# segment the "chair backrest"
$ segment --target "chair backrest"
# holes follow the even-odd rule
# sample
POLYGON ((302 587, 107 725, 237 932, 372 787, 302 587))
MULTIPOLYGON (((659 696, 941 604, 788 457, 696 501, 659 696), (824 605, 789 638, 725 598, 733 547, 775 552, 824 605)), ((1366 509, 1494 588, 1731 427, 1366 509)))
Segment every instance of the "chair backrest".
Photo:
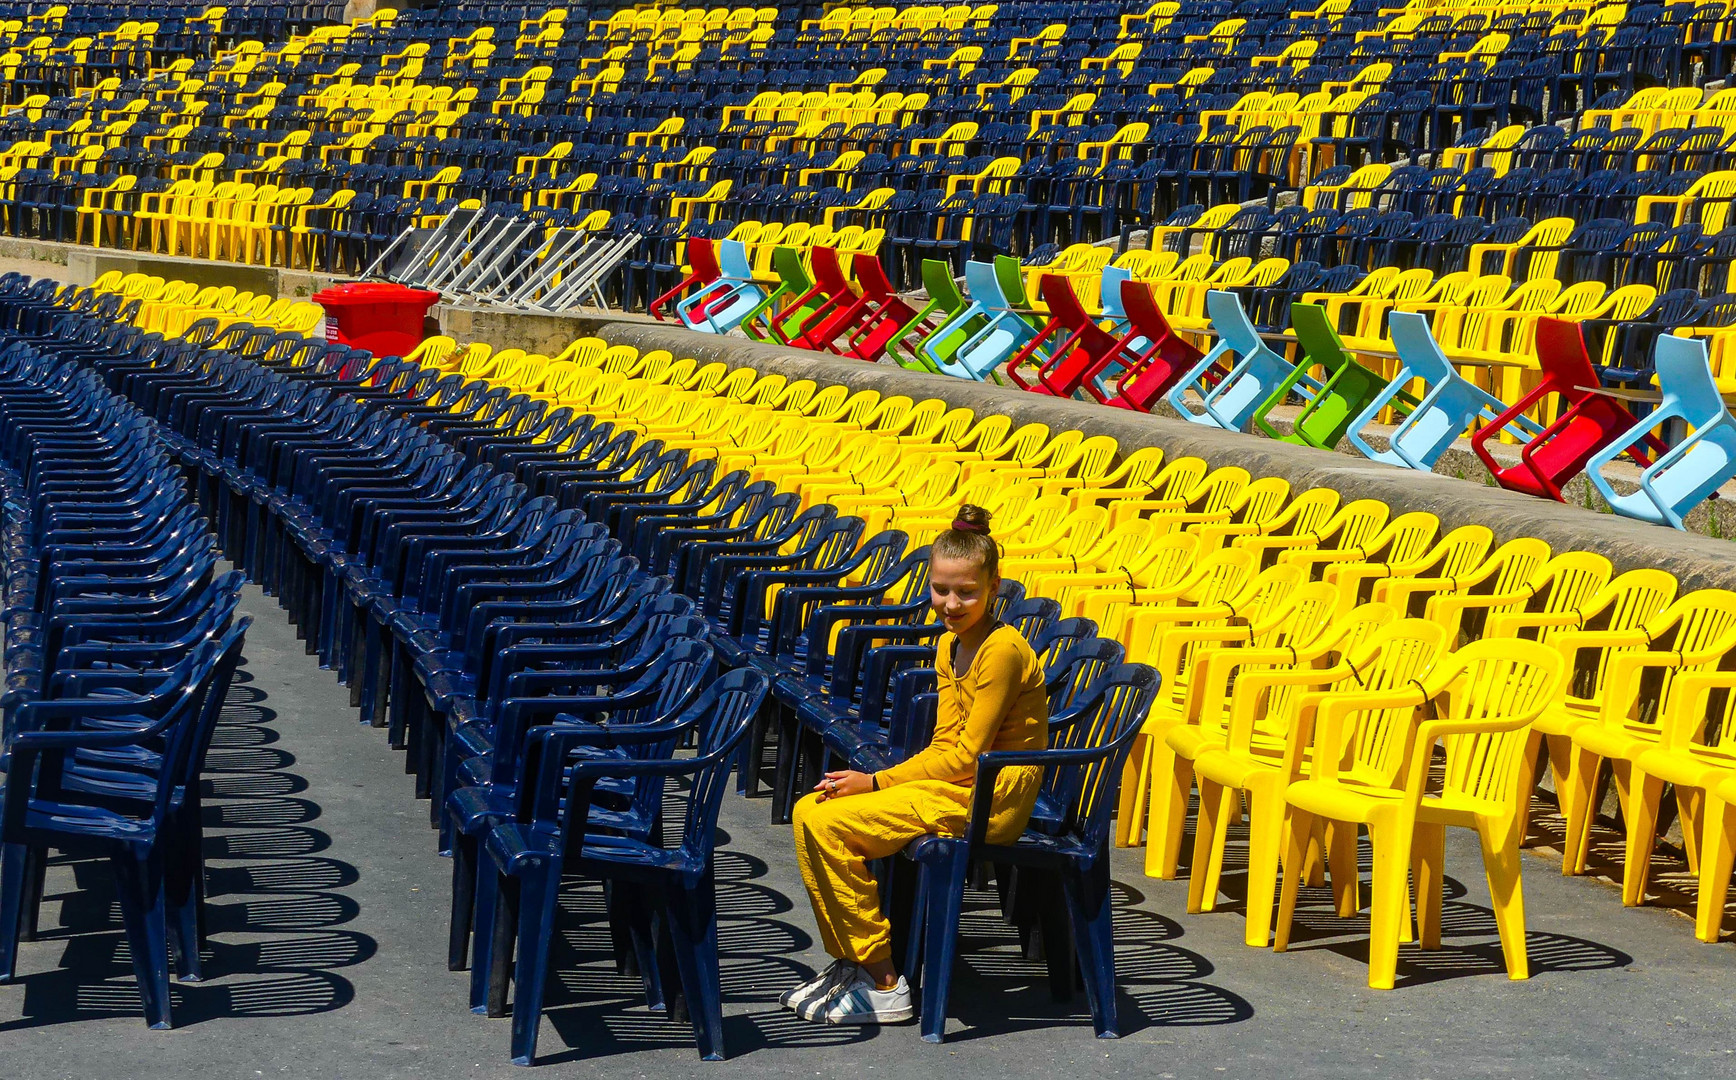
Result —
MULTIPOLYGON (((747 247, 742 241, 725 239, 719 242, 717 249, 719 266, 723 276, 738 281, 750 281, 754 275, 747 247)), ((701 242, 696 240, 691 243, 701 242)))
POLYGON ((1394 311, 1389 315, 1390 338, 1402 364, 1401 372, 1394 382, 1398 383, 1413 378, 1420 378, 1431 388, 1455 375, 1452 366, 1430 332, 1427 317, 1415 312, 1394 311))
POLYGON ((697 718, 696 770, 687 793, 687 810, 680 843, 691 860, 709 862, 716 840, 716 822, 738 746, 761 707, 770 686, 764 674, 747 668, 730 672, 713 683, 683 715, 697 718))
POLYGON ((1127 319, 1122 296, 1122 287, 1128 281, 1132 280, 1132 272, 1125 267, 1112 265, 1102 268, 1099 284, 1099 302, 1101 310, 1101 318, 1111 320, 1118 325, 1127 319))
POLYGON ((1145 720, 1158 689, 1159 677, 1155 670, 1143 664, 1119 664, 1100 677, 1077 705, 1078 715, 1070 725, 1051 734, 1051 749, 1072 750, 1111 748, 1107 755, 1091 762, 1051 765, 1045 770, 1043 787, 1056 804, 1065 809, 1064 829, 1079 837, 1090 850, 1105 851, 1111 815, 1115 807, 1117 788, 1131 744, 1145 720))
MULTIPOLYGON (((1045 678, 1049 696, 1048 714, 1052 724, 1063 721, 1078 703, 1085 699, 1097 681, 1123 662, 1126 649, 1116 640, 1093 636, 1065 638, 1066 645, 1045 663, 1045 678)), ((1077 619, 1065 622, 1088 624, 1088 620, 1077 619)))
POLYGON ((815 281, 829 296, 847 295, 851 293, 849 282, 838 260, 836 248, 821 246, 810 248, 810 258, 815 281))
POLYGON ((1210 290, 1206 296, 1206 308, 1213 328, 1222 342, 1239 355, 1245 356, 1265 347, 1253 322, 1247 315, 1235 294, 1220 290, 1210 290))
POLYGON ((1309 362, 1324 367, 1329 373, 1335 371, 1350 359, 1329 320, 1323 307, 1317 304, 1296 303, 1291 306, 1291 325, 1309 362))
POLYGON ((1577 322, 1544 316, 1538 319, 1534 331, 1536 355, 1545 383, 1571 403, 1586 396, 1586 392, 1575 388, 1597 388, 1599 380, 1586 348, 1582 326, 1577 322))
POLYGON ((921 280, 930 298, 939 304, 941 310, 948 312, 957 312, 965 306, 966 300, 959 292, 949 266, 945 261, 926 259, 921 263, 921 280))
POLYGON ((710 239, 695 237, 687 241, 686 254, 695 278, 703 282, 715 280, 721 272, 718 255, 710 239))
POLYGON ((877 255, 868 253, 858 253, 853 256, 851 265, 857 281, 863 288, 865 294, 876 299, 885 299, 893 296, 896 291, 892 285, 877 255))
POLYGON ((1679 417, 1695 430, 1728 416, 1710 369, 1705 339, 1680 337, 1666 334, 1658 336, 1654 349, 1654 361, 1665 410, 1680 410, 1679 417))
POLYGON ((973 304, 991 311, 1004 309, 1008 306, 992 263, 973 260, 965 264, 966 289, 973 304))

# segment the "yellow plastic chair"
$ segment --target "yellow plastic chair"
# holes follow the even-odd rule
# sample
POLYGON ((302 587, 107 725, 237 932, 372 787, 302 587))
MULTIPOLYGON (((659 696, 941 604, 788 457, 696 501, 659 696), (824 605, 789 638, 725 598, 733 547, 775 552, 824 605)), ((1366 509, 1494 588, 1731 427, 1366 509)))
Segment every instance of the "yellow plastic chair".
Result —
POLYGON ((1440 946, 1445 830, 1449 825, 1477 832, 1509 979, 1528 978, 1519 854, 1519 747, 1533 718, 1546 706, 1563 675, 1558 653, 1536 642, 1487 640, 1470 644, 1427 671, 1407 674, 1403 683, 1304 696, 1286 750, 1286 764, 1296 768, 1304 742, 1316 745, 1308 775, 1287 787, 1283 877, 1275 943, 1278 952, 1287 949, 1305 854, 1317 821, 1367 828, 1374 859, 1370 922, 1369 987, 1392 989, 1414 871, 1418 944, 1426 951, 1440 946), (1439 790, 1429 792, 1436 745, 1445 743, 1447 768, 1439 790))
MULTIPOLYGON (((1569 799, 1564 872, 1583 873, 1588 862, 1596 783, 1602 763, 1609 763, 1627 823, 1638 808, 1632 797, 1633 768, 1642 753, 1661 744, 1661 723, 1668 713, 1676 683, 1686 676, 1724 670, 1736 664, 1736 593, 1723 590, 1703 590, 1687 594, 1634 633, 1646 647, 1611 657, 1595 719, 1574 725, 1569 733, 1573 754, 1568 779, 1569 799)), ((1638 904, 1647 868, 1629 863, 1624 867, 1623 903, 1638 904)), ((1572 635, 1563 635, 1561 649, 1569 648, 1572 635)), ((1629 845, 1640 844, 1642 837, 1630 836, 1629 845)), ((1697 835, 1686 842, 1697 847, 1697 835)), ((1685 839, 1693 831, 1684 827, 1685 839)))
POLYGON ((1486 637, 1528 637, 1559 648, 1572 676, 1556 699, 1533 724, 1533 734, 1526 751, 1528 792, 1539 773, 1541 748, 1546 745, 1563 818, 1572 819, 1570 772, 1572 756, 1571 732, 1580 724, 1596 721, 1611 658, 1622 653, 1639 651, 1648 644, 1640 629, 1675 601, 1679 585, 1673 575, 1652 568, 1624 572, 1576 610, 1553 612, 1513 612, 1491 615, 1485 630, 1486 637))
MULTIPOLYGON (((1294 603, 1267 626, 1247 628, 1245 642, 1230 641, 1196 660, 1186 724, 1171 728, 1165 738, 1175 759, 1173 784, 1185 795, 1188 776, 1199 786, 1200 804, 1190 865, 1188 912, 1215 910, 1229 826, 1240 816, 1240 802, 1245 795, 1249 811, 1249 849, 1244 941, 1252 947, 1268 945, 1278 872, 1284 808, 1283 791, 1290 779, 1283 767, 1285 746, 1300 694, 1309 687, 1343 683, 1343 660, 1398 618, 1385 604, 1366 604, 1347 611, 1341 594, 1322 581, 1298 588, 1294 603)), ((1337 882, 1342 893, 1354 875, 1346 873, 1337 882)))

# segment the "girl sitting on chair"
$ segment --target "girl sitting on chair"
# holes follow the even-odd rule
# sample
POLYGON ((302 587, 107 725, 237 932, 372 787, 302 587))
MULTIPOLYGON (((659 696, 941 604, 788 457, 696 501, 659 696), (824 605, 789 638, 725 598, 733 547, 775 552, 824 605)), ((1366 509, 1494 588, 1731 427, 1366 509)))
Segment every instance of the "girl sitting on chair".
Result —
MULTIPOLYGON (((794 807, 793 820, 798 860, 825 949, 836 961, 817 977, 784 993, 779 1003, 807 1019, 836 1024, 891 1023, 913 1018, 909 984, 893 967, 889 927, 868 862, 896 855, 911 841, 930 834, 963 835, 969 821, 977 756, 988 751, 1035 751, 1047 746, 1047 700, 1043 673, 1033 650, 1015 628, 998 622, 990 613, 1000 585, 997 545, 990 535, 988 511, 966 504, 951 527, 932 542, 931 605, 947 629, 937 642, 938 706, 933 739, 926 749, 874 775, 851 770, 828 772, 817 788, 794 807)), ((1006 768, 995 780, 989 842, 1006 843, 1019 836, 1030 816, 1042 779, 1041 767, 1006 768)))

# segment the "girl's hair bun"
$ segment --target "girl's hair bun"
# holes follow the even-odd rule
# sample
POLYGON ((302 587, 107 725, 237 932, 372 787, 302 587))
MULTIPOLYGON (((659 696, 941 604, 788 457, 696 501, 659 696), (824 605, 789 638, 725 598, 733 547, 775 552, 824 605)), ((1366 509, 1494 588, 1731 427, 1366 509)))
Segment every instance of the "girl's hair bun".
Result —
POLYGON ((976 533, 986 536, 990 534, 991 513, 982 507, 971 504, 963 504, 958 512, 952 528, 958 531, 976 533))
POLYGON ((967 559, 976 563, 991 578, 998 576, 998 546, 990 534, 990 511, 970 503, 960 507, 950 528, 939 534, 933 542, 931 550, 934 557, 950 559, 967 559))

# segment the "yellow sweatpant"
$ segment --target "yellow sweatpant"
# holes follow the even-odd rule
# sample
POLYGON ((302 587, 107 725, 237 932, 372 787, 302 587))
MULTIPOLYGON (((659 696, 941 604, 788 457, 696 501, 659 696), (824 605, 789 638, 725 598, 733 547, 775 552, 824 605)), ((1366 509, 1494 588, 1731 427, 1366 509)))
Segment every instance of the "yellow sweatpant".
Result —
MULTIPOLYGON (((849 797, 821 801, 812 793, 799 801, 792 812, 799 869, 812 904, 825 950, 832 956, 865 965, 889 959, 891 950, 890 925, 881 911, 877 883, 868 868, 868 861, 893 856, 910 842, 925 835, 962 835, 967 828, 973 788, 938 780, 921 780, 849 797)), ((1041 782, 1042 768, 1026 766, 1005 769, 998 775, 988 837, 991 842, 1006 842, 1018 836, 1027 822, 1041 782)))

